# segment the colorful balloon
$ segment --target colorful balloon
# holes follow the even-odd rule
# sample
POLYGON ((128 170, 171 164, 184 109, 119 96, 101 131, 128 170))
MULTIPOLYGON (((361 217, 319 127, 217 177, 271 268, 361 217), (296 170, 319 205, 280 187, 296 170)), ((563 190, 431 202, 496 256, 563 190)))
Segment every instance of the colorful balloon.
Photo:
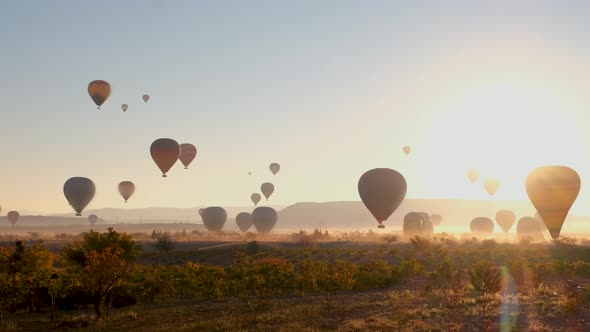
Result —
POLYGON ((103 103, 109 98, 111 91, 111 87, 109 83, 105 81, 101 80, 96 80, 89 83, 88 88, 88 93, 93 101, 97 105, 99 110, 103 103))
POLYGON ((577 198, 581 185, 581 181, 577 172, 569 167, 561 166, 543 166, 536 169, 529 173, 526 179, 526 191, 531 202, 542 218, 553 239, 555 239, 559 237, 565 219, 571 207, 577 198))
POLYGON ((280 165, 277 163, 271 163, 269 166, 269 168, 273 175, 275 175, 279 172, 280 168, 280 165))
POLYGON ((405 197, 407 188, 407 184, 403 176, 398 172, 392 169, 382 168, 377 168, 365 172, 360 178, 358 182, 358 191, 361 199, 367 208, 375 218, 381 227, 383 222, 388 219, 391 215, 399 206, 405 197))
POLYGON ((122 181, 118 186, 118 188, 119 192, 124 199, 126 204, 128 200, 131 196, 132 196, 135 190, 135 186, 133 182, 129 181, 122 181))
POLYGON ((467 176, 471 183, 475 183, 478 179, 480 174, 478 170, 474 169, 469 169, 467 173, 467 176))
POLYGON ((154 141, 150 147, 150 151, 152 158, 156 164, 160 169, 162 173, 162 177, 167 177, 166 173, 167 173, 176 162, 179 158, 180 154, 180 146, 175 140, 167 138, 161 138, 154 141))
POLYGON ((182 143, 184 144, 180 144, 180 156, 179 158, 181 162, 185 167, 185 169, 188 169, 188 167, 195 158, 197 155, 197 150, 195 146, 191 144, 187 143, 182 143))
POLYGON ((278 219, 278 215, 276 211, 272 208, 268 207, 256 207, 252 213, 252 222, 254 226, 258 233, 262 233, 264 234, 269 233, 273 229, 276 224, 278 219))
POLYGON ((248 230, 252 225, 252 217, 250 213, 244 212, 240 212, 236 217, 236 223, 241 232, 244 233, 248 231, 248 230))
POLYGON ((514 212, 509 210, 501 210, 496 213, 496 222, 501 228, 504 232, 504 233, 508 233, 511 228, 515 222, 516 218, 516 216, 514 212))
POLYGON ((19 212, 15 211, 9 211, 7 215, 7 218, 10 223, 14 226, 17 222, 19 220, 20 216, 19 212))
POLYGON ((69 203, 76 212, 76 216, 80 216, 85 207, 91 202, 95 194, 96 189, 95 185, 93 181, 87 178, 83 177, 73 177, 66 181, 63 188, 64 194, 69 203))
POLYGON ((224 225, 226 221, 227 217, 227 213, 223 208, 219 207, 208 207, 203 210, 202 217, 203 222, 205 226, 209 232, 220 232, 224 225))
POLYGON ((261 195, 257 193, 253 193, 252 195, 251 193, 251 200, 254 204, 256 207, 258 203, 259 203, 261 199, 261 195))
POLYGON ((266 198, 268 200, 274 191, 274 186, 272 183, 268 182, 261 184, 261 191, 266 198))
POLYGON ((492 178, 486 178, 484 181, 484 187, 487 192, 492 196, 496 193, 499 187, 500 183, 498 179, 492 178))

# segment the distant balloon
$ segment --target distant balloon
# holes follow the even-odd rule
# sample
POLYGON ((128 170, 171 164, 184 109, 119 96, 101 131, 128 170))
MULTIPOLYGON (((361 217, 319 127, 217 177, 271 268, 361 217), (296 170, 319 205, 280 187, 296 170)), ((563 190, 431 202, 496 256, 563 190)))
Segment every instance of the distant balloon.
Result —
POLYGON ((73 177, 66 181, 63 188, 64 194, 69 203, 73 208, 76 212, 76 216, 81 216, 81 213, 84 209, 92 200, 95 194, 96 189, 93 181, 87 178, 83 177, 73 177))
POLYGON ((434 232, 434 228, 432 222, 431 223, 430 219, 423 219, 422 222, 422 229, 423 235, 432 235, 434 232))
POLYGON ((365 172, 360 178, 358 182, 358 191, 362 201, 380 225, 391 216, 392 213, 399 207, 405 196, 407 188, 407 184, 403 176, 398 172, 392 169, 384 168, 377 168, 365 172))
POLYGON ((98 221, 98 217, 94 214, 92 214, 88 216, 89 224, 90 222, 91 226, 94 226, 97 221, 98 221))
POLYGON ((124 112, 126 112, 128 108, 128 105, 126 104, 122 104, 121 107, 124 112))
POLYGON ((167 177, 166 173, 167 173, 176 162, 179 158, 180 154, 180 146, 175 140, 167 138, 161 138, 154 141, 151 146, 150 151, 152 158, 156 164, 162 172, 162 177, 167 177))
POLYGON ((200 208, 198 211, 198 213, 202 218, 202 213, 203 215, 204 208, 200 208))
POLYGON ((402 149, 403 153, 406 155, 408 155, 411 151, 411 147, 409 146, 404 146, 402 149))
POLYGON ((250 213, 244 212, 240 212, 236 217, 236 223, 241 232, 244 233, 248 231, 248 230, 252 225, 252 217, 250 213))
POLYGON ((411 212, 406 214, 403 221, 403 231, 404 235, 410 236, 421 235, 423 231, 422 224, 422 217, 419 213, 415 212, 411 212))
POLYGON ((268 182, 261 184, 261 191, 266 198, 268 200, 274 191, 274 186, 272 183, 268 182))
POLYGON ((518 222, 516 231, 518 241, 522 240, 527 239, 534 242, 543 242, 544 238, 542 230, 536 218, 528 216, 526 217, 522 217, 518 222))
POLYGON ((127 204, 128 199, 132 196, 135 190, 135 186, 133 182, 129 181, 122 181, 118 186, 118 188, 119 192, 124 199, 127 204))
POLYGON ((249 177, 251 174, 252 176, 252 172, 248 172, 249 177))
POLYGON ((279 172, 280 168, 280 165, 277 163, 271 163, 269 166, 269 168, 273 175, 275 175, 279 172))
POLYGON ((149 101, 150 97, 149 95, 145 94, 142 96, 143 101, 146 103, 149 101))
POLYGON ((486 178, 484 181, 484 187, 487 192, 492 196, 496 193, 500 184, 499 180, 494 178, 486 178))
POLYGON ((477 217, 472 220, 470 224, 470 228, 472 233, 479 236, 488 236, 492 234, 494 229, 494 225, 493 221, 489 218, 485 217, 477 217))
POLYGON ((467 175, 471 183, 475 183, 479 177, 479 171, 475 169, 470 169, 469 171, 468 169, 467 175))
POLYGON ((497 223, 505 233, 508 233, 511 228, 515 222, 516 218, 516 216, 514 212, 509 210, 501 210, 496 213, 496 221, 497 223))
POLYGON ((227 213, 223 208, 219 207, 208 207, 203 210, 202 217, 203 222, 205 226, 209 232, 220 232, 224 225, 226 221, 227 217, 227 213))
POLYGON ((558 238, 560 234, 564 221, 570 209, 577 197, 581 186, 581 181, 577 172, 569 167, 561 166, 543 166, 536 169, 529 173, 526 179, 526 191, 531 202, 542 218, 553 239, 558 238))
POLYGON ((186 170, 188 167, 195 158, 197 155, 197 150, 195 146, 191 144, 185 143, 184 144, 180 144, 180 156, 179 158, 181 162, 185 167, 186 170))
POLYGON ((105 101, 109 98, 111 91, 111 87, 109 83, 105 81, 101 80, 96 80, 89 83, 88 88, 88 92, 91 98, 98 107, 99 110, 105 101))
POLYGON ((7 218, 11 225, 15 225, 19 219, 20 217, 20 216, 19 212, 15 211, 9 211, 7 215, 7 218))
POLYGON ((261 195, 257 193, 253 193, 252 195, 251 193, 251 200, 254 204, 256 207, 258 203, 259 203, 261 199, 261 195))
POLYGON ((442 216, 439 214, 433 214, 430 216, 430 220, 434 226, 439 226, 441 224, 442 220, 442 216))
POLYGON ((269 233, 273 229, 276 224, 278 219, 278 215, 276 211, 272 208, 268 207, 256 207, 252 213, 252 221, 254 226, 259 233, 269 233))

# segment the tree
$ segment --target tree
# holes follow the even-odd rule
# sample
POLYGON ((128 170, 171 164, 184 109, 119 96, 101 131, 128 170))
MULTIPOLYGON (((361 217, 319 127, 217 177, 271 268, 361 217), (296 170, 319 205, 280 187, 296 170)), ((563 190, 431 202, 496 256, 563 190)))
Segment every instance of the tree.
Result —
POLYGON ((128 273, 132 266, 132 262, 137 259, 139 249, 135 242, 130 235, 116 232, 111 226, 105 234, 92 231, 84 235, 83 239, 65 247, 62 253, 70 273, 76 277, 77 285, 89 293, 92 298, 96 316, 101 317, 101 305, 109 298, 114 287, 118 285, 123 277, 128 273))
POLYGON ((487 304, 488 304, 492 296, 501 290, 502 282, 501 274, 499 269, 484 261, 480 261, 475 263, 469 272, 471 281, 471 283, 476 291, 482 293, 482 310, 481 329, 483 330, 485 326, 487 304))
POLYGON ((154 245, 157 250, 161 252, 168 253, 174 249, 176 245, 175 241, 173 240, 168 232, 164 232, 164 233, 157 235, 157 240, 155 244, 154 245))

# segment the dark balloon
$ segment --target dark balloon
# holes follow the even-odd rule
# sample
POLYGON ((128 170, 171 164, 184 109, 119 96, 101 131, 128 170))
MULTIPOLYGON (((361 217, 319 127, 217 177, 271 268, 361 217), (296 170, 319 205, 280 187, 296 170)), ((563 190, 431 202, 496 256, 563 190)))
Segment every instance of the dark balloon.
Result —
POLYGON ((577 198, 581 185, 581 181, 577 172, 569 167, 561 166, 544 166, 536 169, 529 173, 526 179, 526 190, 530 200, 542 218, 553 239, 555 239, 559 237, 565 219, 571 207, 577 198))
POLYGON ((160 138, 153 142, 150 148, 150 152, 153 160, 162 172, 162 177, 167 177, 166 173, 167 173, 176 162, 179 158, 180 154, 180 146, 175 140, 167 138, 160 138))
POLYGON ((419 213, 415 212, 411 212, 406 214, 403 221, 403 234, 409 236, 422 235, 423 230, 422 225, 422 217, 419 213))
POLYGON ((376 168, 368 171, 361 176, 358 183, 358 192, 363 202, 367 208, 375 218, 380 225, 391 216, 391 215, 399 206, 405 197, 407 186, 405 179, 400 173, 392 169, 382 168, 376 168))
POLYGON ((204 208, 200 208, 198 211, 198 213, 202 218, 202 213, 203 215, 204 208))
POLYGON ((149 101, 150 97, 149 95, 145 94, 142 96, 143 101, 146 103, 149 101))
POLYGON ((101 80, 96 80, 89 83, 88 88, 88 92, 91 98, 98 107, 100 109, 104 102, 109 98, 111 91, 111 87, 109 83, 105 81, 101 80))
POLYGON ((267 201, 274 191, 274 186, 272 183, 266 182, 261 185, 261 191, 267 199, 267 201))
POLYGON ((126 104, 122 104, 121 107, 124 112, 126 112, 128 108, 128 105, 126 104))
POLYGON ((243 213, 239 213, 236 217, 236 223, 241 232, 246 233, 252 225, 252 218, 251 214, 246 212, 241 212, 243 213))
POLYGON ((220 232, 224 225, 226 221, 227 217, 227 213, 223 208, 219 207, 208 207, 203 210, 202 217, 203 222, 209 232, 220 232))
POLYGON ((184 144, 180 144, 180 156, 179 158, 181 162, 185 167, 186 170, 188 167, 195 158, 197 155, 197 150, 195 146, 191 144, 185 143, 184 144))
POLYGON ((7 215, 7 218, 11 225, 15 225, 19 219, 20 217, 20 216, 19 212, 15 211, 9 211, 7 215))
POLYGON ((257 207, 252 213, 252 221, 254 226, 258 232, 263 234, 268 233, 273 229, 276 224, 278 219, 278 215, 276 211, 272 208, 268 207, 257 207))
POLYGON ((118 188, 119 192, 124 199, 127 204, 128 199, 132 196, 135 190, 135 186, 133 182, 129 181, 122 181, 118 186, 118 188))
POLYGON ((516 217, 515 213, 509 210, 501 210, 496 213, 496 221, 497 223, 505 233, 508 233, 511 228, 515 222, 516 218, 516 217))
POLYGON ((277 163, 271 163, 269 167, 269 168, 273 175, 275 175, 279 172, 280 168, 280 165, 277 163))
POLYGON ((489 218, 485 217, 477 217, 472 220, 470 224, 470 228, 472 233, 479 236, 488 236, 492 234, 494 229, 494 225, 493 221, 489 218))
POLYGON ((63 188, 64 194, 69 203, 73 208, 76 212, 76 216, 81 216, 81 213, 84 209, 92 200, 95 194, 96 189, 93 181, 87 178, 83 177, 73 177, 66 181, 63 188))
POLYGON ((256 207, 258 203, 259 203, 261 199, 261 195, 257 193, 253 193, 252 195, 251 193, 251 200, 254 204, 256 207))
POLYGON ((94 226, 97 221, 98 221, 98 217, 96 215, 92 214, 88 216, 89 224, 90 222, 91 226, 94 226))

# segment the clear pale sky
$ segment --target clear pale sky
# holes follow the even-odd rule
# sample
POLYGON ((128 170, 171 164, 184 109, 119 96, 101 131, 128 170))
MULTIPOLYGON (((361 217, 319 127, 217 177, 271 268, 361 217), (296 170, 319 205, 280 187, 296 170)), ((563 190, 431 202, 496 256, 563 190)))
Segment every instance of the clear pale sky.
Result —
POLYGON ((494 199, 525 199, 524 178, 536 165, 561 164, 575 168, 582 177, 582 189, 573 213, 589 213, 590 135, 590 3, 583 1, 488 1, 366 1, 7 1, 0 3, 0 157, 0 202, 3 214, 12 209, 46 212, 71 212, 62 192, 63 183, 71 176, 88 176, 97 184, 97 193, 89 208, 114 207, 250 205, 249 197, 267 179, 277 186, 271 204, 289 204, 301 201, 358 200, 357 181, 362 172, 375 167, 391 167, 406 175, 409 197, 489 199, 480 184, 470 185, 464 173, 474 166, 485 176, 497 177, 503 182, 494 199), (165 180, 149 156, 150 143, 161 136, 195 144, 200 152, 189 171, 176 164, 165 180), (99 111, 85 91, 90 80, 109 80, 114 92, 99 111), (127 205, 118 195, 117 184, 123 180, 134 181, 138 189, 127 205), (267 171, 270 162, 279 162, 283 168, 275 178, 267 171), (400 152, 406 143, 414 148, 409 158, 400 152), (140 100, 144 92, 153 97, 146 105, 140 100), (130 104, 126 114, 119 109, 122 103, 130 104))

